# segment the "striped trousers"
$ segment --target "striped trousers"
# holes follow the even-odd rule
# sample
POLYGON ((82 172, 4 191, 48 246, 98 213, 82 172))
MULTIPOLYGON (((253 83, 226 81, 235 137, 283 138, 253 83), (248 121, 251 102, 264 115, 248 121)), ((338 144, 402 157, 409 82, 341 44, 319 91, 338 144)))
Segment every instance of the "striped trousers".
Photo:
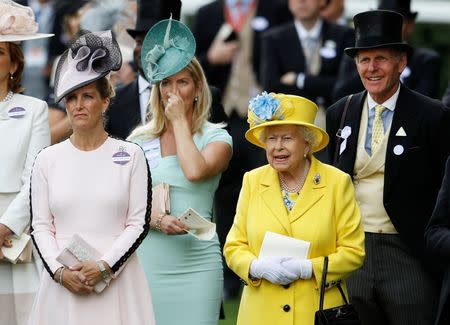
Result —
POLYGON ((365 245, 366 255, 363 267, 350 276, 346 283, 351 300, 359 314, 362 325, 433 325, 438 299, 439 291, 431 276, 425 272, 418 258, 410 254, 410 250, 401 240, 399 235, 371 233, 366 233, 365 245))

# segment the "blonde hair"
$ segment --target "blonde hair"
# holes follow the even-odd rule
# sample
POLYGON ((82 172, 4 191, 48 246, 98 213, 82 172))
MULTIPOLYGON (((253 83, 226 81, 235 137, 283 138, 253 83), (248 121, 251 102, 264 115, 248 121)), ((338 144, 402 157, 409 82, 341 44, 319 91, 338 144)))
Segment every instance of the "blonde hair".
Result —
MULTIPOLYGON (((197 100, 194 103, 191 132, 193 133, 200 132, 204 124, 208 119, 210 115, 211 97, 211 93, 208 86, 204 72, 198 60, 194 57, 185 69, 189 72, 193 79, 195 87, 199 91, 197 100)), ((150 114, 151 118, 147 124, 133 130, 128 139, 133 139, 141 137, 157 138, 162 134, 166 125, 166 120, 160 91, 158 82, 152 89, 149 103, 150 107, 150 114)))

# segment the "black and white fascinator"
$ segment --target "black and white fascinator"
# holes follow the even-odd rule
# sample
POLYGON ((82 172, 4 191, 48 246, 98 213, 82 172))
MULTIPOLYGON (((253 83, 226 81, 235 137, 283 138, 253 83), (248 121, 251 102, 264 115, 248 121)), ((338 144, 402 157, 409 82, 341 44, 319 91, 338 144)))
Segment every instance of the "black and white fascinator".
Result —
POLYGON ((55 78, 55 94, 56 102, 58 102, 69 93, 101 78, 108 75, 111 71, 115 71, 119 70, 122 64, 122 57, 118 43, 114 38, 111 30, 98 32, 85 32, 75 41, 71 45, 63 54, 60 59, 57 66, 55 78))

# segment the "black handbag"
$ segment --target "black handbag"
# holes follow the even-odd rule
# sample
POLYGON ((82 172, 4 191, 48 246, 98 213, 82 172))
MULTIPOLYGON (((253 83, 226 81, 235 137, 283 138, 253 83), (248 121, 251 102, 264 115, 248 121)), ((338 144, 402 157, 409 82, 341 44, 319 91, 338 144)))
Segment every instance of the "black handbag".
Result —
POLYGON ((328 256, 325 256, 321 283, 320 294, 320 299, 319 310, 315 314, 315 325, 360 325, 361 323, 358 316, 356 311, 353 305, 349 304, 347 299, 340 284, 339 283, 336 285, 340 292, 346 304, 327 309, 323 309, 324 298, 326 279, 327 272, 328 266, 328 256))

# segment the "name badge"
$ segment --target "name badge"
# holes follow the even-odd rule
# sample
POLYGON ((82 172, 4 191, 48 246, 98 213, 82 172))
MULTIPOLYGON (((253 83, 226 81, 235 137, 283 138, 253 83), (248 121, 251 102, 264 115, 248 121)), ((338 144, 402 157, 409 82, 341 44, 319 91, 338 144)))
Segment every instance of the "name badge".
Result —
POLYGON ((159 163, 160 155, 160 138, 156 138, 142 144, 142 148, 143 148, 145 155, 149 163, 150 169, 153 169, 157 167, 159 163))
POLYGON ((119 151, 113 154, 112 159, 113 162, 120 165, 124 165, 128 163, 131 159, 131 156, 126 152, 124 147, 119 147, 119 151))
POLYGON ((17 118, 15 119, 21 118, 25 115, 26 111, 23 107, 14 107, 9 110, 8 113, 7 113, 10 118, 17 118))

